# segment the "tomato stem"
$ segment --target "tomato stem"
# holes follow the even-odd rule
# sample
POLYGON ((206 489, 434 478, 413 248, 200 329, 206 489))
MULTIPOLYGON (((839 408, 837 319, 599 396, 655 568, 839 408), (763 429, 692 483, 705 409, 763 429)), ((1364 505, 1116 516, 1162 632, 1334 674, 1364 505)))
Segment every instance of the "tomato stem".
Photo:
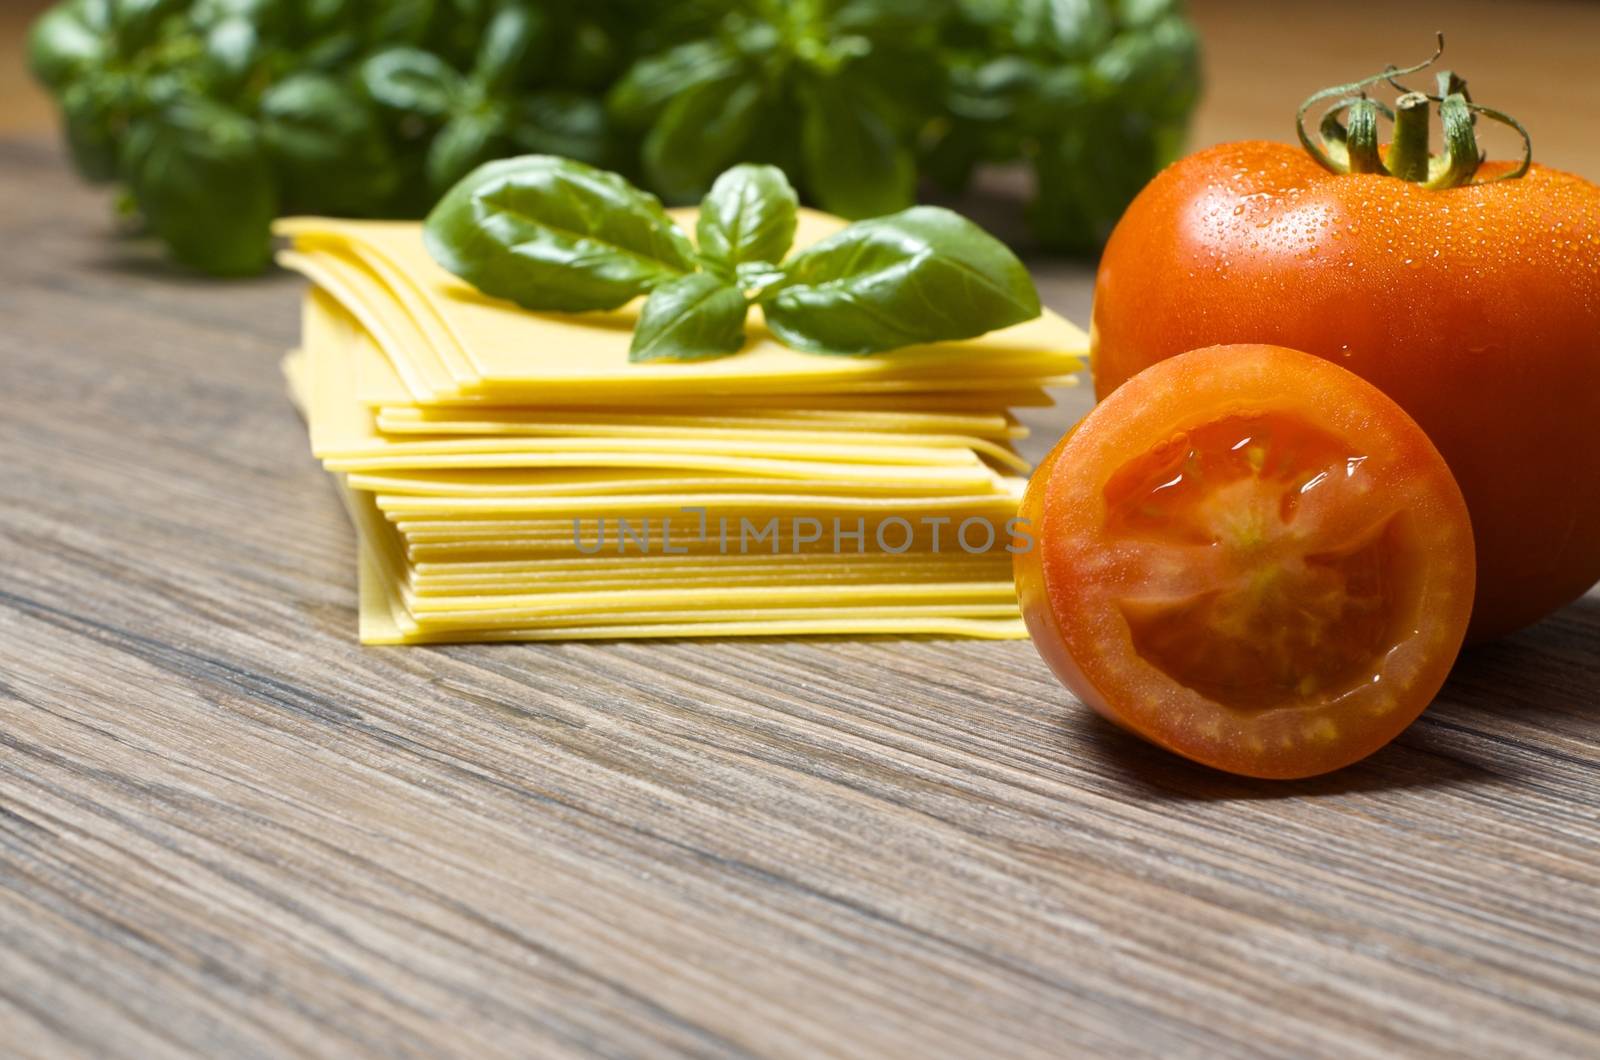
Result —
POLYGON ((1361 99, 1354 102, 1349 109, 1347 137, 1347 156, 1350 173, 1377 173, 1383 171, 1383 163, 1379 147, 1378 128, 1378 118, 1380 111, 1393 118, 1388 108, 1370 99, 1361 99))
MULTIPOLYGON (((1474 130, 1475 121, 1462 83, 1463 91, 1446 94, 1440 102, 1440 113, 1443 130, 1444 154, 1430 160, 1425 185, 1431 188, 1442 188, 1459 186, 1470 182, 1484 159, 1478 147, 1474 130)), ((1455 75, 1441 75, 1441 82, 1447 76, 1455 75)))
POLYGON ((1385 167, 1392 176, 1416 183, 1427 182, 1430 161, 1429 136, 1430 100, 1422 93, 1408 92, 1396 101, 1393 138, 1385 159, 1385 167))
POLYGON ((1325 149, 1338 172, 1377 173, 1384 171, 1380 150, 1377 119, 1380 113, 1392 120, 1393 112, 1381 102, 1361 96, 1342 99, 1323 118, 1319 132, 1325 149), (1348 126, 1340 117, 1348 113, 1348 126))
POLYGON ((1525 128, 1508 114, 1472 102, 1465 81, 1449 70, 1437 73, 1437 96, 1409 90, 1398 78, 1429 68, 1442 54, 1445 39, 1439 34, 1435 53, 1427 60, 1401 70, 1392 66, 1376 75, 1316 92, 1301 105, 1295 121, 1300 142, 1319 164, 1336 173, 1382 173, 1436 190, 1472 184, 1484 157, 1477 145, 1475 127, 1479 115, 1512 127, 1523 140, 1523 156, 1518 166, 1485 182, 1522 177, 1531 165, 1531 140, 1525 128), (1444 151, 1435 157, 1429 151, 1430 107, 1439 105, 1444 151), (1402 93, 1393 110, 1367 96, 1367 89, 1384 82, 1402 93), (1307 131, 1306 118, 1313 106, 1338 97, 1321 120, 1316 140, 1307 131), (1393 139, 1385 154, 1379 151, 1377 119, 1380 114, 1394 122, 1393 139))

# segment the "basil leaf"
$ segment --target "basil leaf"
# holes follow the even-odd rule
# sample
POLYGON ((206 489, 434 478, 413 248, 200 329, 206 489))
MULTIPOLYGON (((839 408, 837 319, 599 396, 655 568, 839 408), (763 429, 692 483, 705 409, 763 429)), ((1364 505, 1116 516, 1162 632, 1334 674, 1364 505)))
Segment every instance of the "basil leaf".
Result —
POLYGON ((262 44, 257 26, 244 17, 235 16, 219 20, 208 29, 203 39, 203 53, 207 76, 214 89, 232 91, 243 83, 262 54, 262 44))
POLYGON ((270 247, 269 227, 277 206, 271 170, 255 126, 240 114, 202 98, 176 100, 162 111, 133 123, 123 141, 119 168, 142 215, 179 261, 213 274, 236 275, 259 272, 268 262, 270 247))
POLYGON ((1053 58, 1080 59, 1090 54, 1109 39, 1113 30, 1113 18, 1105 0, 1017 0, 1016 23, 1013 31, 1018 44, 1025 49, 1045 54, 1053 58))
POLYGON ((758 81, 737 82, 732 79, 701 84, 679 96, 664 111, 643 142, 643 167, 651 182, 670 202, 691 202, 705 193, 717 175, 744 155, 744 149, 758 123, 764 88, 758 81))
POLYGON ((426 41, 430 29, 439 13, 437 0, 387 0, 385 2, 372 5, 374 9, 368 17, 371 23, 370 32, 373 40, 380 44, 402 43, 407 44, 420 44, 426 41))
POLYGON ((733 282, 741 291, 763 293, 768 289, 776 286, 784 280, 785 272, 781 266, 768 262, 742 262, 733 269, 733 282))
POLYGON ((995 123, 1014 121, 1029 100, 1038 93, 1040 82, 1049 68, 1039 61, 1007 54, 973 66, 952 70, 949 105, 956 117, 973 121, 995 123))
POLYGON ((185 0, 109 0, 110 27, 113 38, 123 53, 131 55, 155 41, 164 19, 187 6, 185 0))
POLYGON ((1143 32, 1120 34, 1094 59, 1089 68, 1100 90, 1110 94, 1123 105, 1165 120, 1181 119, 1198 99, 1199 65, 1199 44, 1194 31, 1183 18, 1173 17, 1158 22, 1143 32))
POLYGON ((792 257, 785 267, 786 279, 761 299, 768 326, 781 341, 794 348, 820 353, 865 354, 911 345, 968 338, 1034 318, 1040 311, 1039 297, 1026 270, 1008 248, 968 220, 941 207, 915 207, 896 214, 856 223, 792 257))
POLYGON ((51 89, 59 90, 105 61, 107 51, 108 15, 103 4, 84 0, 69 0, 49 9, 32 25, 27 38, 28 67, 38 80, 51 89))
POLYGON ((968 187, 979 164, 983 159, 986 145, 983 130, 977 123, 953 118, 939 131, 934 134, 932 140, 924 150, 920 163, 922 172, 948 194, 960 194, 968 187))
POLYGON ((736 353, 743 345, 747 305, 741 292, 724 281, 704 272, 691 274, 656 288, 645 303, 630 347, 630 361, 711 359, 736 353))
POLYGON ((735 74, 740 66, 740 57, 720 40, 703 40, 686 43, 659 54, 647 56, 635 63, 609 93, 608 105, 619 122, 637 128, 644 128, 654 123, 672 101, 690 90, 707 83, 721 81, 735 74))
POLYGON ((369 95, 378 103, 393 110, 439 120, 447 115, 463 88, 463 79, 452 67, 432 54, 415 48, 397 47, 373 55, 361 65, 361 80, 369 95))
POLYGON ((593 98, 572 92, 536 92, 518 101, 512 139, 520 153, 561 155, 594 165, 602 165, 608 161, 612 149, 604 106, 593 98))
POLYGON ((955 4, 950 0, 842 0, 830 15, 829 28, 834 34, 853 33, 881 36, 902 35, 926 29, 944 17, 955 4))
POLYGON ((295 212, 311 212, 352 216, 372 216, 382 213, 397 184, 394 159, 370 103, 354 95, 342 82, 324 73, 300 73, 274 85, 262 94, 259 105, 262 136, 276 172, 284 209, 295 212))
POLYGON ((1171 16, 1182 16, 1182 0, 1117 0, 1115 15, 1117 23, 1124 29, 1133 29, 1144 28, 1164 18, 1171 16))
POLYGON ((495 107, 465 111, 451 118, 436 135, 429 146, 425 166, 429 187, 437 194, 441 194, 480 165, 505 153, 502 149, 506 121, 503 109, 495 107))
POLYGON ((485 164, 454 187, 431 212, 423 229, 427 247, 437 263, 490 296, 506 298, 532 310, 567 312, 610 309, 694 269, 693 246, 667 215, 657 198, 639 190, 620 176, 571 160, 535 155, 485 164))
POLYGON ((514 80, 521 65, 527 57, 542 26, 542 13, 512 5, 498 11, 486 29, 473 76, 487 89, 495 91, 505 88, 514 80))
POLYGON ((901 143, 887 119, 877 110, 872 96, 849 91, 838 81, 823 81, 806 94, 806 106, 801 131, 806 170, 806 186, 821 208, 848 218, 868 217, 909 207, 915 197, 915 161, 908 147, 901 143))
POLYGON ((747 263, 780 263, 792 245, 797 223, 798 196, 781 170, 767 165, 742 164, 726 171, 716 180, 700 207, 697 230, 700 255, 708 264, 726 274, 739 265, 747 263))
POLYGON ((75 168, 84 179, 92 183, 106 183, 117 178, 119 136, 115 134, 111 107, 95 78, 87 78, 64 87, 60 96, 66 141, 75 168))

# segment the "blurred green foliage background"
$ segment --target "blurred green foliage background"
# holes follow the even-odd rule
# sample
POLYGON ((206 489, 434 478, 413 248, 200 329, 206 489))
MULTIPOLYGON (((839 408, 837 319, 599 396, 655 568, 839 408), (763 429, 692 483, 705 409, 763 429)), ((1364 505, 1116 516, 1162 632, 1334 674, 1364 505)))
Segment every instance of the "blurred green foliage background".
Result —
POLYGON ((1092 252, 1144 181, 1178 152, 1200 88, 1197 37, 1178 0, 399 0, 63 0, 35 22, 28 41, 28 65, 56 99, 74 162, 84 178, 118 186, 121 203, 188 265, 221 275, 256 272, 268 261, 270 220, 285 212, 414 218, 480 162, 513 154, 555 153, 621 171, 672 203, 695 201, 718 173, 739 160, 781 165, 811 204, 853 218, 898 210, 929 188, 960 191, 984 164, 1019 162, 1037 175, 1027 218, 1037 243, 1056 250, 1092 252))

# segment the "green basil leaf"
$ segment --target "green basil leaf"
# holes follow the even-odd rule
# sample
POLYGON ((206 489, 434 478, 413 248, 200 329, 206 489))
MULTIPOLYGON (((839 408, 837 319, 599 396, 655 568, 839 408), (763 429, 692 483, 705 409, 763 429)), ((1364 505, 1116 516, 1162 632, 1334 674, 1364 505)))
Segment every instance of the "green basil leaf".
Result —
POLYGON ((903 36, 936 27, 954 5, 954 0, 841 0, 829 17, 829 28, 834 34, 857 33, 872 36, 903 36))
POLYGON ((1086 66, 1056 65, 1043 72, 1034 87, 1032 97, 1024 103, 1024 111, 1018 118, 1042 136, 1073 120, 1086 107, 1091 106, 1094 90, 1086 66))
POLYGON ((631 23, 614 24, 616 20, 602 16, 577 17, 572 23, 541 38, 540 61, 549 64, 559 84, 569 88, 600 93, 617 83, 637 54, 636 35, 637 27, 631 23))
POLYGON ((785 277, 784 269, 779 265, 768 262, 753 261, 741 263, 733 268, 733 282, 741 291, 762 293, 782 282, 785 277))
POLYGON ((48 10, 32 25, 28 37, 27 50, 29 69, 40 82, 51 89, 59 90, 100 65, 107 56, 108 13, 102 0, 69 0, 48 10))
POLYGON ((255 4, 263 3, 286 7, 298 17, 302 31, 308 36, 343 33, 363 27, 374 18, 368 4, 346 0, 241 0, 246 3, 255 4))
POLYGON ((611 133, 604 106, 596 99, 575 93, 551 91, 531 94, 518 102, 512 139, 517 149, 524 153, 559 155, 595 165, 603 165, 611 157, 611 133))
POLYGON ((521 66, 530 52, 542 26, 541 12, 515 5, 501 8, 490 22, 484 34, 473 76, 487 91, 498 91, 508 86, 515 80, 521 66))
POLYGON ((106 183, 116 178, 118 166, 118 137, 115 132, 110 108, 95 78, 88 78, 67 85, 61 92, 60 100, 66 140, 74 166, 83 178, 92 183, 106 183))
POLYGON ((688 203, 705 194, 718 174, 741 158, 762 114, 764 85, 758 81, 730 79, 698 85, 673 101, 662 113, 643 144, 643 167, 650 182, 669 202, 688 203))
POLYGON ((622 125, 643 129, 655 123, 667 106, 683 94, 704 84, 721 81, 735 74, 741 65, 739 57, 720 40, 695 40, 655 55, 648 56, 633 64, 608 95, 608 108, 622 125))
POLYGON ((383 213, 396 188, 398 178, 392 152, 370 103, 354 95, 345 83, 326 74, 302 72, 277 83, 262 94, 259 105, 263 139, 277 175, 284 210, 352 216, 375 216, 383 213))
POLYGON ((512 5, 545 7, 554 6, 548 0, 532 3, 527 0, 432 0, 433 16, 418 44, 432 51, 456 68, 464 71, 473 69, 482 48, 486 29, 498 10, 512 5))
POLYGON ((867 57, 863 61, 852 63, 843 73, 847 94, 871 96, 875 110, 891 125, 901 142, 911 145, 926 130, 930 119, 937 116, 949 90, 950 73, 932 41, 922 42, 916 33, 895 33, 891 39, 874 42, 867 57))
POLYGON ((977 167, 984 159, 986 147, 984 131, 978 123, 965 120, 951 119, 923 150, 920 160, 921 172, 948 194, 961 194, 969 185, 977 167))
POLYGON ((630 360, 636 362, 659 360, 701 360, 725 356, 738 352, 743 346, 747 303, 738 289, 707 273, 692 273, 656 288, 645 302, 630 348, 630 360))
POLYGON ((173 102, 161 112, 134 122, 123 139, 120 171, 136 203, 154 233, 165 242, 177 261, 220 276, 257 273, 268 263, 270 248, 269 228, 277 206, 271 170, 255 126, 245 117, 201 97, 173 102))
POLYGON ((244 19, 257 28, 262 34, 275 40, 287 40, 299 27, 298 23, 303 0, 191 0, 188 13, 189 22, 197 30, 204 31, 221 22, 236 19, 244 19))
POLYGON ((387 0, 375 6, 370 16, 372 41, 380 45, 419 45, 426 40, 438 11, 438 0, 387 0))
POLYGON ((774 166, 745 164, 731 168, 718 177, 700 207, 697 229, 700 257, 726 275, 742 263, 780 263, 792 245, 797 225, 797 195, 782 171, 774 166))
POLYGON ((442 119, 450 112, 463 89, 463 78, 440 58, 419 49, 398 47, 374 54, 361 65, 361 80, 368 94, 379 104, 394 110, 431 119, 442 119))
POLYGON ((502 107, 463 112, 450 119, 436 135, 429 147, 426 162, 426 172, 429 185, 435 194, 441 194, 480 165, 506 153, 506 116, 502 107))
POLYGON ((960 118, 985 122, 1004 122, 1014 120, 1027 101, 1037 93, 1040 80, 1046 75, 1047 67, 1039 61, 1013 55, 1002 55, 973 66, 964 66, 952 70, 949 105, 953 113, 960 118))
POLYGON ((457 184, 432 211, 424 227, 425 242, 436 261, 486 294, 510 300, 532 310, 565 312, 610 309, 694 269, 694 248, 685 234, 672 222, 656 198, 636 188, 621 177, 572 160, 534 155, 488 163, 457 184))
POLYGON ((1094 253, 1105 242, 1123 211, 1163 163, 1160 153, 1162 141, 1145 122, 1132 122, 1122 108, 1114 105, 1090 110, 1052 139, 1042 141, 1033 160, 1036 175, 1034 200, 1029 204, 1029 219, 1035 235, 1048 248, 1078 254, 1094 253))
POLYGON ((163 20, 187 7, 187 0, 109 0, 110 23, 113 37, 124 55, 132 55, 153 42, 161 30, 163 20))
POLYGON ((243 82, 261 55, 262 43, 257 25, 245 17, 235 16, 219 20, 208 29, 203 38, 203 48, 209 83, 229 91, 243 82))
POLYGON ((1144 30, 1119 34, 1090 64, 1091 75, 1098 87, 1116 103, 1154 116, 1181 119, 1187 115, 1197 101, 1199 90, 1199 45, 1194 29, 1183 18, 1171 17, 1144 30))
POLYGON ((1182 0, 1116 0, 1115 16, 1119 25, 1125 28, 1144 28, 1170 16, 1181 16, 1183 9, 1182 0))
POLYGON ((818 81, 807 93, 801 136, 805 160, 805 186, 821 208, 848 218, 868 217, 902 209, 914 202, 916 173, 913 154, 900 140, 870 95, 851 91, 839 80, 818 81))
POLYGON ((1081 59, 1090 55, 1110 38, 1114 27, 1111 13, 1105 0, 1017 0, 1014 29, 1017 42, 1022 48, 1054 58, 1081 59))
POLYGON ((865 354, 911 345, 968 338, 1034 318, 1040 311, 1039 298, 1027 271, 1007 247, 965 218, 942 208, 924 206, 857 223, 793 256, 785 266, 785 280, 762 298, 767 325, 787 346, 818 353, 865 354))

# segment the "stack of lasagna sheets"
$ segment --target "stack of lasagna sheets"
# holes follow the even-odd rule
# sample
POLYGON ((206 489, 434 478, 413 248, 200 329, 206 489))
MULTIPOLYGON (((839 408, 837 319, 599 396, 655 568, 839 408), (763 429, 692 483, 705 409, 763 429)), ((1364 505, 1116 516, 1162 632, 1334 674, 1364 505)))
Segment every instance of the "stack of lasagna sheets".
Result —
MULTIPOLYGON (((304 304, 303 343, 284 362, 292 391, 308 422, 313 451, 339 485, 360 537, 361 639, 371 643, 801 634, 931 634, 1022 637, 1007 547, 1026 543, 1013 525, 1027 469, 1010 445, 1022 432, 1007 407, 1050 403, 1044 387, 1069 382, 1087 345, 1084 333, 1054 314, 979 338, 858 357, 806 354, 776 344, 752 312, 745 349, 732 357, 695 362, 629 363, 628 351, 638 303, 607 313, 541 314, 487 298, 431 262, 417 224, 295 219, 280 223, 291 244, 280 260, 312 281, 304 304)), ((814 243, 843 222, 803 210, 796 246, 814 243)))

